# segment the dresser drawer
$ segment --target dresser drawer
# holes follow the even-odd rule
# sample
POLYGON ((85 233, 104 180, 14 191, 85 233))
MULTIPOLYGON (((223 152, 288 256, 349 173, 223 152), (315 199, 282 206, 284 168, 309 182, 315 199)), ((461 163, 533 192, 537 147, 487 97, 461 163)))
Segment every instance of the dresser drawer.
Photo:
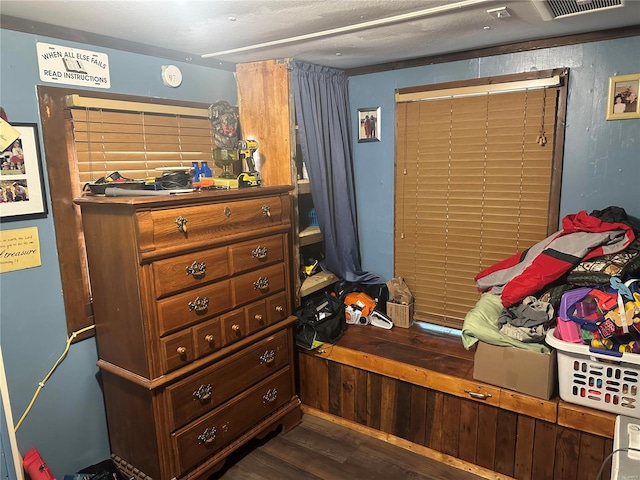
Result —
POLYGON ((286 292, 282 292, 266 299, 267 307, 266 309, 267 313, 267 320, 268 326, 283 320, 289 316, 289 304, 286 292))
POLYGON ((196 357, 202 357, 211 353, 221 348, 224 344, 221 332, 220 319, 216 317, 216 318, 208 320, 193 327, 194 337, 194 344, 196 351, 196 357))
POLYGON ((193 342, 193 338, 191 330, 177 333, 161 340, 161 345, 163 368, 163 372, 165 373, 185 365, 191 362, 195 359, 195 351, 193 342))
POLYGON ((236 277, 231 280, 233 296, 235 305, 245 304, 252 301, 269 296, 285 289, 285 265, 281 263, 236 277))
POLYGON ((214 203, 207 205, 189 206, 136 212, 139 231, 139 247, 142 252, 157 250, 172 249, 177 243, 186 249, 209 243, 214 239, 246 232, 253 232, 261 228, 288 223, 288 218, 283 219, 282 197, 267 197, 235 201, 214 203))
POLYGON ((167 389, 169 408, 172 416, 171 431, 206 413, 287 364, 289 359, 289 352, 286 332, 283 331, 259 342, 250 347, 207 368, 172 386, 167 389))
POLYGON ((163 335, 214 316, 233 307, 233 303, 230 291, 230 280, 225 280, 161 300, 157 301, 159 334, 163 335))
POLYGON ((157 299, 174 293, 206 284, 229 275, 227 246, 192 253, 154 262, 152 266, 154 277, 155 295, 157 299))
POLYGON ((260 238, 236 244, 229 247, 229 261, 232 275, 271 264, 285 260, 284 259, 283 235, 276 235, 274 236, 260 238))
POLYGON ((184 472, 192 468, 224 447, 238 437, 248 429, 289 401, 292 397, 290 371, 288 366, 273 376, 268 378, 249 390, 239 395, 229 402, 182 429, 172 434, 173 447, 177 454, 179 471, 184 472))

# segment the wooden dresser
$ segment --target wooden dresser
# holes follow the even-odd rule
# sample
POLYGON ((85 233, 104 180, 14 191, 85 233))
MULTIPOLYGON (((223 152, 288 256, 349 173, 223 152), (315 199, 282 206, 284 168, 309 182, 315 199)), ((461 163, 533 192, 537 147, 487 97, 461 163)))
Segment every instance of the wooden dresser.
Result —
POLYGON ((288 429, 300 422, 301 414, 294 383, 291 248, 291 187, 283 186, 162 196, 114 197, 84 197, 74 200, 81 208, 92 292, 98 350, 112 456, 119 466, 134 478, 159 480, 182 479, 203 479, 221 467, 226 457, 241 445, 280 426, 288 429))

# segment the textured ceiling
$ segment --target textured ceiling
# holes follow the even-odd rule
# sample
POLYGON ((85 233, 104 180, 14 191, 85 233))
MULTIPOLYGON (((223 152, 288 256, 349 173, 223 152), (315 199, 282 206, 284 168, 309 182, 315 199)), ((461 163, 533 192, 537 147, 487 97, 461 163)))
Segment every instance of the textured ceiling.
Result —
MULTIPOLYGON (((636 25, 640 24, 640 0, 624 0, 621 7, 594 10, 590 12, 546 21, 538 7, 543 8, 547 2, 535 0, 512 0, 506 1, 484 0, 247 0, 117 1, 1 0, 0 12, 4 18, 13 17, 185 53, 186 60, 214 53, 213 58, 224 62, 239 63, 275 58, 293 58, 313 63, 347 69, 506 44, 636 25), (493 17, 486 11, 506 7, 507 16, 493 17), (246 49, 229 53, 219 53, 235 49, 246 49)), ((601 0, 586 0, 597 5, 601 0)))

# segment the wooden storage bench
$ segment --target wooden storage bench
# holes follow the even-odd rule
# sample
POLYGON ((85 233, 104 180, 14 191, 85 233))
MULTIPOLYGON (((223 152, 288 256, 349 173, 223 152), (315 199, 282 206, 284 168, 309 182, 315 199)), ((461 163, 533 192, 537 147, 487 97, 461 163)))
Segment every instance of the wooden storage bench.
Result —
MULTIPOLYGON (((422 323, 416 323, 411 328, 386 330, 368 326, 351 326, 336 345, 327 344, 314 351, 298 350, 300 396, 306 411, 336 419, 347 425, 385 434, 406 443, 408 448, 431 452, 453 461, 457 459, 479 466, 484 472, 497 472, 496 478, 513 477, 517 479, 553 480, 578 480, 594 477, 603 461, 612 450, 615 415, 567 403, 557 397, 544 400, 473 380, 474 352, 465 350, 459 337, 427 331, 422 323)), ((602 478, 610 478, 608 464, 602 478)))

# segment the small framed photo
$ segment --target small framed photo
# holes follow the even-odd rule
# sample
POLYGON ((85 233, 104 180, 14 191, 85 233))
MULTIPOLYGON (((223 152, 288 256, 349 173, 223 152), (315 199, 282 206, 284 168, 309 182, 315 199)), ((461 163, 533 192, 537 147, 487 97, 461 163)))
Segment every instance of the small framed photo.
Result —
POLYGON ((358 143, 367 142, 375 142, 380 141, 380 115, 381 107, 371 107, 369 108, 362 108, 358 109, 358 143))
POLYGON ((47 216, 47 211, 38 135, 37 124, 33 123, 13 123, 11 124, 21 135, 1 152, 0 183, 0 222, 47 216))
POLYGON ((606 120, 614 120, 640 118, 640 110, 638 104, 638 96, 640 89, 640 73, 627 75, 609 77, 609 85, 606 120))

